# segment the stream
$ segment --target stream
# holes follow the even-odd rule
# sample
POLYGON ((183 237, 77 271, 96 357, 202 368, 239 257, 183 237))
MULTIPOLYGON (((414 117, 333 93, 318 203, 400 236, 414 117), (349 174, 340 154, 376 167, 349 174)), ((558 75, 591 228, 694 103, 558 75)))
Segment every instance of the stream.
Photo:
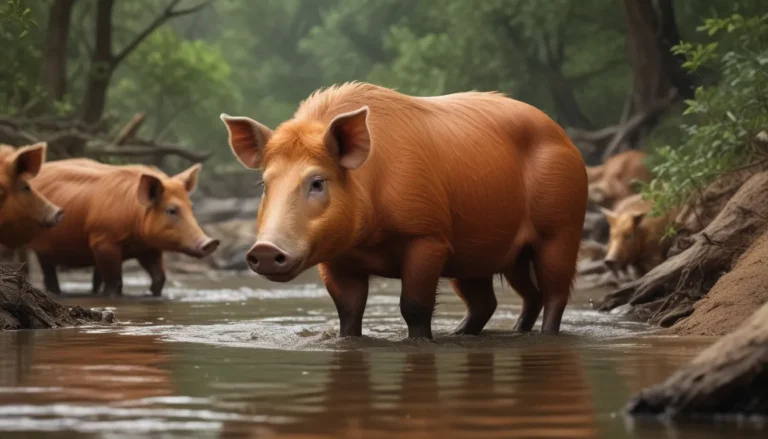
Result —
POLYGON ((212 277, 170 274, 163 299, 147 297, 148 278, 140 275, 125 276, 126 294, 123 298, 92 297, 85 293, 91 283, 86 275, 74 273, 63 276, 64 304, 113 309, 120 323, 116 326, 0 333, 0 438, 326 438, 675 438, 766 437, 751 425, 669 425, 633 421, 623 416, 621 409, 634 392, 662 380, 712 342, 712 338, 673 337, 656 334, 647 325, 591 310, 589 300, 601 297, 602 291, 574 291, 559 337, 509 333, 522 302, 510 287, 496 286, 499 308, 482 336, 453 336, 451 331, 463 317, 464 307, 445 281, 433 322, 435 341, 410 341, 399 311, 399 281, 374 279, 364 321, 364 337, 355 340, 336 337, 338 322, 332 302, 313 271, 289 284, 272 284, 251 274, 216 272, 212 277))

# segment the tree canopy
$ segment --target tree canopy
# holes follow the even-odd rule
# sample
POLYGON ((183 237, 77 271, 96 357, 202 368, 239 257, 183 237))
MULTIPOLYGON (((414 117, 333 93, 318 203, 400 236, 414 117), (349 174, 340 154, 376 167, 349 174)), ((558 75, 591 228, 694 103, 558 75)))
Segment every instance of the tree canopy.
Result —
POLYGON ((612 153, 624 148, 646 146, 663 114, 677 116, 683 111, 674 103, 693 96, 693 87, 717 79, 717 71, 701 69, 693 77, 682 72, 683 55, 669 50, 681 41, 698 44, 707 38, 695 29, 709 17, 728 17, 736 10, 745 17, 763 14, 768 7, 762 0, 621 1, 601 0, 551 0, 543 3, 520 0, 441 0, 261 0, 257 2, 228 0, 0 0, 0 64, 0 115, 0 141, 19 144, 31 136, 54 142, 55 155, 93 154, 108 159, 114 156, 161 160, 150 149, 172 153, 180 147, 194 151, 194 159, 209 158, 220 167, 236 169, 217 116, 222 112, 247 115, 273 127, 291 116, 300 101, 317 88, 346 81, 368 81, 417 95, 433 95, 470 90, 496 90, 537 106, 568 129, 589 160, 597 160, 607 148, 612 153), (114 139, 125 129, 136 135, 120 150, 114 139), (137 113, 142 115, 135 127, 125 126, 137 113), (41 120, 60 124, 46 127, 41 120))

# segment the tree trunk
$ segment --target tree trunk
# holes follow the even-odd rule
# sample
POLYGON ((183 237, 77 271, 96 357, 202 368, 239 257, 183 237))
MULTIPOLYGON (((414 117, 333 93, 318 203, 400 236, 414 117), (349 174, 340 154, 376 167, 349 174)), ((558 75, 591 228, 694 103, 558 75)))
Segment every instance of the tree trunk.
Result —
POLYGON ((115 65, 112 49, 112 12, 114 0, 99 0, 96 13, 95 46, 91 62, 86 89, 81 108, 81 120, 87 124, 94 124, 101 120, 106 104, 108 87, 115 65))
POLYGON ((667 98, 672 90, 679 96, 686 98, 692 96, 692 85, 690 79, 681 68, 682 60, 671 53, 671 47, 681 42, 675 20, 673 0, 623 0, 624 15, 627 28, 627 44, 628 58, 633 77, 631 106, 632 114, 649 112, 653 113, 627 137, 626 145, 616 145, 618 150, 610 153, 616 153, 627 147, 633 147, 643 140, 655 125, 666 106, 655 110, 657 103, 667 98))
POLYGON ((67 69, 69 32, 73 6, 76 0, 54 0, 50 13, 47 29, 45 59, 45 64, 41 73, 41 84, 47 92, 49 100, 58 101, 63 99, 67 91, 67 69))

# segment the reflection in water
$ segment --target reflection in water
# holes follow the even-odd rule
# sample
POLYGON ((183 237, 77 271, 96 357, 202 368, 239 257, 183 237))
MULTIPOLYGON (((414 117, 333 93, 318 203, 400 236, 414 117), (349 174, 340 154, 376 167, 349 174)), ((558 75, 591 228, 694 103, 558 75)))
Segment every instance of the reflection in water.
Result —
MULTIPOLYGON (((33 332, 18 332, 15 340, 6 341, 7 347, 16 352, 15 360, 5 357, 2 362, 3 387, 27 388, 27 403, 78 402, 107 402, 114 404, 122 402, 173 394, 169 364, 168 346, 158 342, 155 337, 143 336, 127 338, 115 333, 94 334, 78 333, 71 331, 52 331, 39 337, 33 332)), ((15 400, 16 395, 8 389, 0 395, 0 404, 5 404, 15 400)))
MULTIPOLYGON (((560 438, 588 438, 597 436, 598 429, 588 383, 581 372, 582 366, 575 351, 560 346, 556 349, 529 347, 530 349, 513 350, 501 353, 487 352, 450 353, 412 352, 398 355, 352 351, 334 352, 330 359, 327 380, 320 390, 305 389, 280 402, 277 406, 306 406, 316 402, 318 409, 294 414, 296 421, 282 425, 254 427, 240 423, 225 423, 221 431, 221 438, 238 437, 327 438, 383 438, 395 435, 400 438, 520 438, 537 437, 560 438)), ((245 398, 251 408, 271 409, 259 394, 245 398)))

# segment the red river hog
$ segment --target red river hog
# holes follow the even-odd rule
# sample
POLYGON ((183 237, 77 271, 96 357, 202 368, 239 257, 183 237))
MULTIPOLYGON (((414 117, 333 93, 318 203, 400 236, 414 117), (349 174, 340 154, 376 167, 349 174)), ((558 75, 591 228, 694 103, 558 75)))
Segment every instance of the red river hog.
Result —
POLYGON ((33 179, 39 172, 45 160, 47 147, 46 143, 39 143, 15 149, 7 145, 0 145, 0 245, 7 248, 13 249, 31 241, 39 229, 52 227, 60 221, 63 213, 62 209, 45 198, 37 189, 33 179))
POLYGON ((589 184, 589 199, 597 205, 610 208, 616 207, 617 203, 635 193, 632 186, 633 182, 648 182, 652 179, 652 175, 645 164, 647 153, 635 150, 629 150, 608 158, 602 165, 587 168, 587 172, 589 184))
POLYGON ((536 108, 496 93, 467 92, 435 97, 413 97, 367 83, 350 83, 318 91, 301 103, 294 117, 273 130, 247 117, 220 116, 228 128, 230 148, 245 167, 263 170, 264 193, 257 218, 257 240, 246 257, 252 270, 275 282, 287 282, 316 264, 339 313, 341 336, 360 336, 370 276, 402 279, 400 309, 411 337, 432 338, 431 324, 439 278, 450 278, 453 287, 469 309, 456 333, 479 334, 494 312, 497 304, 492 283, 493 275, 501 272, 525 301, 515 329, 529 332, 544 308, 542 332, 557 333, 569 297, 586 209, 588 179, 581 155, 558 124, 536 108), (530 277, 533 264, 536 280, 530 277))
POLYGON ((643 200, 640 194, 636 194, 623 200, 617 205, 615 210, 602 209, 610 226, 610 238, 604 262, 613 271, 624 269, 631 265, 643 274, 649 271, 663 261, 672 241, 665 237, 667 226, 676 218, 676 210, 671 210, 661 217, 653 217, 649 215, 653 204, 647 200, 643 200))
POLYGON ((98 292, 103 281, 105 294, 122 294, 122 261, 135 258, 151 277, 150 291, 156 296, 160 295, 166 279, 163 261, 163 251, 181 252, 199 258, 209 255, 217 248, 218 241, 207 236, 194 218, 188 193, 195 188, 201 165, 197 164, 175 176, 169 177, 158 169, 141 165, 113 166, 86 159, 68 159, 49 163, 43 166, 36 180, 40 192, 54 202, 67 206, 68 213, 58 227, 44 231, 30 243, 29 248, 36 253, 43 271, 45 287, 52 293, 61 294, 56 272, 56 266, 80 267, 95 266, 93 291, 98 292))

